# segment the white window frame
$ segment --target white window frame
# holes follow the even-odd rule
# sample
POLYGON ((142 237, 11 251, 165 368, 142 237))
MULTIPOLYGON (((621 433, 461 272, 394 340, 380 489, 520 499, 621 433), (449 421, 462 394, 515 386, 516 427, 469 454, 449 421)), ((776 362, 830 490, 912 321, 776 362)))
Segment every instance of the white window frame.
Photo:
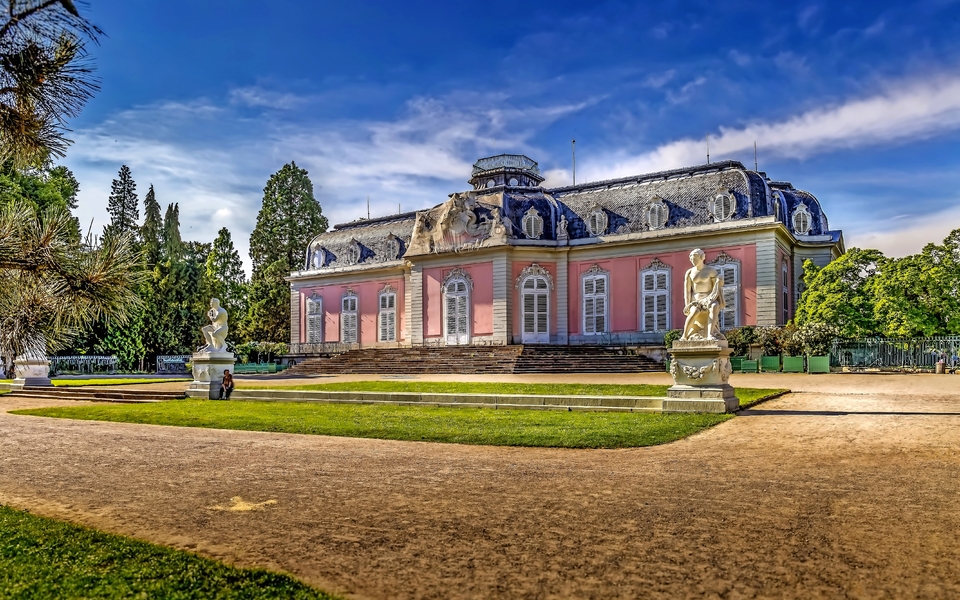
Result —
POLYGON ((647 212, 647 223, 650 230, 660 230, 665 228, 667 223, 669 220, 669 208, 665 202, 661 199, 657 198, 649 205, 647 212), (655 218, 654 212, 663 218, 655 218))
POLYGON ((610 272, 602 269, 597 265, 595 265, 581 276, 580 294, 581 298, 581 323, 583 335, 606 335, 610 329, 609 316, 610 312, 609 305, 609 292, 610 272), (596 293, 596 281, 604 281, 604 293, 596 293), (597 330, 596 323, 598 317, 603 317, 603 330, 597 330), (598 299, 602 300, 603 306, 602 316, 596 309, 598 299), (588 294, 587 289, 588 281, 593 283, 593 292, 588 294), (589 304, 593 307, 592 314, 588 315, 588 300, 593 300, 589 304), (592 326, 588 328, 588 323, 592 319, 592 326))
POLYGON ((597 237, 606 234, 609 226, 608 217, 602 207, 594 207, 587 219, 587 226, 588 230, 593 237, 597 237))
POLYGON ((724 276, 724 285, 721 292, 724 296, 725 305, 720 314, 720 322, 721 330, 729 330, 740 326, 742 315, 740 303, 741 292, 740 288, 742 271, 740 262, 722 251, 719 256, 709 263, 723 274, 725 270, 732 270, 736 281, 731 284, 724 276), (727 312, 733 310, 733 324, 727 322, 727 312), (729 299, 732 299, 732 309, 730 305, 729 299))
POLYGON ((397 295, 396 290, 387 285, 378 295, 378 341, 383 342, 395 342, 397 339, 397 295))
POLYGON ((729 190, 719 190, 714 196, 710 203, 709 209, 714 218, 715 222, 723 222, 734 218, 737 210, 737 199, 735 194, 729 190), (729 210, 722 210, 724 202, 729 202, 729 210))
POLYGON ((813 217, 805 203, 801 202, 794 210, 791 216, 791 225, 794 231, 798 235, 810 235, 813 228, 813 217), (806 221, 806 228, 797 227, 798 218, 804 218, 806 221))
POLYGON ((443 312, 443 339, 447 345, 470 345, 472 338, 472 298, 473 282, 471 277, 462 268, 454 268, 444 279, 441 285, 443 312), (464 317, 466 321, 465 331, 461 339, 459 332, 454 332, 453 337, 455 341, 451 342, 451 333, 449 329, 448 300, 450 296, 449 287, 461 281, 464 285, 464 292, 455 292, 456 297, 465 297, 465 306, 464 317))
POLYGON ((648 267, 640 271, 640 330, 644 332, 661 332, 670 330, 671 324, 671 271, 670 267, 657 260, 648 267), (665 325, 662 329, 656 326, 657 317, 660 313, 656 308, 657 298, 661 296, 665 297, 663 314, 665 315, 665 325), (653 313, 654 325, 652 329, 648 329, 646 325, 647 310, 646 305, 646 297, 653 297, 654 309, 653 313), (654 289, 649 289, 646 284, 647 275, 654 277, 654 289), (665 280, 665 288, 658 287, 658 276, 662 276, 665 280))
POLYGON ((359 299, 356 293, 351 290, 344 294, 341 299, 341 312, 340 316, 341 326, 341 343, 354 344, 359 343, 360 335, 359 299), (348 337, 348 325, 352 321, 353 326, 352 335, 348 337), (347 308, 352 303, 352 309, 347 308))
POLYGON ((521 223, 524 234, 528 239, 540 239, 543 234, 543 219, 535 208, 531 207, 522 218, 521 223))
POLYGON ((314 344, 323 343, 323 331, 324 317, 322 303, 322 297, 315 294, 306 298, 304 311, 306 332, 305 339, 307 343, 314 344))

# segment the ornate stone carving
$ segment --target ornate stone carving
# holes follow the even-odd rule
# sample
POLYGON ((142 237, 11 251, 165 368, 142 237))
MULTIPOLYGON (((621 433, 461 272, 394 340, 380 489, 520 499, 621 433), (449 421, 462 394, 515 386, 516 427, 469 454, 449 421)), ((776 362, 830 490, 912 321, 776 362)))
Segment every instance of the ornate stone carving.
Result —
POLYGON ((463 269, 458 267, 451 270, 443 279, 441 285, 441 289, 445 294, 448 283, 456 279, 461 279, 465 281, 470 289, 473 290, 473 281, 469 274, 463 269))
POLYGON ((207 317, 212 323, 201 328, 204 337, 208 345, 200 350, 202 352, 226 352, 226 344, 225 339, 229 330, 228 323, 228 316, 227 311, 220 306, 220 301, 216 298, 210 299, 210 308, 207 313, 207 317))
POLYGON ((385 294, 392 293, 396 293, 396 289, 390 284, 388 283, 381 289, 379 293, 380 295, 385 294))
POLYGON ((654 258, 644 270, 668 270, 672 268, 663 262, 658 258, 654 258))
POLYGON ((499 210, 495 210, 492 218, 479 219, 477 209, 477 202, 471 193, 451 194, 450 200, 430 210, 418 212, 408 254, 418 254, 452 252, 480 248, 484 241, 492 235, 494 229, 501 220, 499 210), (463 241, 464 237, 473 238, 463 241))
POLYGON ((722 250, 713 260, 707 264, 714 265, 723 265, 729 263, 739 263, 740 261, 731 256, 722 250))
POLYGON ((725 305, 723 295, 723 277, 720 271, 704 263, 705 255, 701 249, 694 249, 689 256, 693 267, 688 270, 684 277, 684 306, 683 313, 687 316, 684 326, 681 340, 725 340, 724 336, 720 333, 719 316, 725 305))
POLYGON ((560 219, 557 225, 557 240, 565 240, 569 239, 568 230, 568 221, 565 214, 562 214, 560 219))
POLYGON ((601 275, 608 274, 610 271, 605 270, 595 263, 586 271, 582 275, 586 276, 595 275, 601 275))
POLYGON ((533 263, 522 270, 516 280, 515 288, 519 290, 523 280, 532 275, 545 277, 551 290, 555 289, 553 279, 550 273, 544 268, 537 263, 533 263))

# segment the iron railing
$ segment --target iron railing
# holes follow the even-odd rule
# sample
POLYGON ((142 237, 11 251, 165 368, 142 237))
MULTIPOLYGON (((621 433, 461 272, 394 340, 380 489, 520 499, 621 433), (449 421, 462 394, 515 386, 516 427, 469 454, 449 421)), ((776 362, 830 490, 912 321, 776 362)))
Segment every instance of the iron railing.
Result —
POLYGON ((49 358, 51 374, 64 373, 78 373, 87 374, 102 373, 115 374, 118 361, 116 356, 110 355, 69 355, 67 356, 54 356, 49 358))
POLYGON ((157 365, 156 374, 175 374, 190 373, 186 366, 191 359, 191 355, 157 355, 157 365))
POLYGON ((957 368, 960 364, 960 336, 940 336, 923 338, 875 338, 851 340, 835 340, 831 352, 831 362, 832 366, 863 368, 890 368, 894 367, 909 368, 934 369, 937 363, 942 360, 947 368, 957 368))

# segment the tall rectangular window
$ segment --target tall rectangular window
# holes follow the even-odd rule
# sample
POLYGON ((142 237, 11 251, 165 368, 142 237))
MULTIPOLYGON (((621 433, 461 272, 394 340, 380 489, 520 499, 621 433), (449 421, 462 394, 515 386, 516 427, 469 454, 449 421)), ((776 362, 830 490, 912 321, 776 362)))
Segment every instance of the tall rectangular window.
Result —
POLYGON ((306 326, 307 330, 306 341, 312 344, 323 343, 322 333, 323 321, 322 300, 320 297, 311 297, 306 299, 306 326))
POLYGON ((379 340, 382 342, 391 342, 396 340, 396 293, 388 292, 390 293, 381 293, 379 299, 379 340))
POLYGON ((583 278, 583 310, 584 334, 591 335, 606 333, 607 329, 608 283, 607 274, 601 275, 591 275, 583 278))
POLYGON ((356 295, 349 295, 342 298, 341 324, 342 332, 341 342, 346 343, 357 343, 358 339, 358 299, 356 295))
POLYGON ((786 262, 783 262, 782 267, 782 299, 783 305, 782 309, 783 315, 783 324, 786 325, 789 320, 789 283, 788 266, 786 262))
POLYGON ((722 291, 725 306, 720 315, 720 325, 723 330, 734 328, 738 326, 739 312, 739 265, 735 263, 716 264, 715 267, 722 275, 724 283, 722 291))
POLYGON ((641 272, 641 316, 642 330, 646 332, 659 332, 668 330, 670 325, 669 312, 670 303, 669 270, 646 270, 641 272))

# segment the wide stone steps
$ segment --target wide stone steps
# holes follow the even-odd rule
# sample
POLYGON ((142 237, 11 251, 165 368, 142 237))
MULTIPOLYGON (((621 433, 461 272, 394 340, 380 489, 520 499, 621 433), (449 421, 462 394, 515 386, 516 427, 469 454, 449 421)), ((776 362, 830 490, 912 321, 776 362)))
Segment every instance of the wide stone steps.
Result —
POLYGON ((106 389, 80 386, 81 387, 25 387, 21 390, 15 390, 3 395, 5 398, 22 397, 61 400, 100 402, 135 403, 151 403, 186 398, 185 392, 172 392, 141 390, 110 390, 106 389))
POLYGON ((284 373, 289 376, 306 376, 332 374, 477 374, 552 373, 625 373, 658 372, 663 370, 663 365, 644 356, 629 353, 625 349, 593 346, 515 346, 492 347, 378 348, 354 350, 327 358, 308 358, 284 373))

